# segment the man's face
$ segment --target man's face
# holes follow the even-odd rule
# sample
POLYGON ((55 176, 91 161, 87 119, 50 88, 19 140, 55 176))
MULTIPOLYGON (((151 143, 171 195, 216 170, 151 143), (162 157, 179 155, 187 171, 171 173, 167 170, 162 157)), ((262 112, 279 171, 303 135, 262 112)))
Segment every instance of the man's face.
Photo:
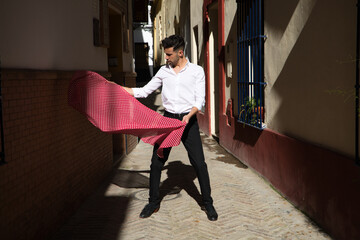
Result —
POLYGON ((173 47, 169 48, 164 49, 165 55, 165 59, 167 64, 171 66, 173 68, 177 66, 179 60, 183 50, 179 49, 175 51, 174 52, 173 47))

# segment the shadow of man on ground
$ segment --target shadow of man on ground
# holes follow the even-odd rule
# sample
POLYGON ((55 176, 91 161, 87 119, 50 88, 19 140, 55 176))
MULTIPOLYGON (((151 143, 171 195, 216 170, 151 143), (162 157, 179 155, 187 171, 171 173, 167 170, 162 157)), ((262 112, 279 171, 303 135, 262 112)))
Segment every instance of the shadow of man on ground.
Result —
POLYGON ((184 190, 197 202, 200 207, 202 206, 202 198, 200 193, 198 189, 194 183, 194 181, 197 177, 194 168, 190 165, 186 165, 179 161, 173 161, 168 163, 164 168, 167 172, 168 178, 161 184, 160 189, 160 199, 162 200, 166 195, 177 194, 182 190, 184 190))
POLYGON ((137 171, 125 170, 117 169, 112 179, 112 183, 120 187, 127 188, 149 188, 149 178, 141 174, 142 173, 148 173, 151 171, 137 171))

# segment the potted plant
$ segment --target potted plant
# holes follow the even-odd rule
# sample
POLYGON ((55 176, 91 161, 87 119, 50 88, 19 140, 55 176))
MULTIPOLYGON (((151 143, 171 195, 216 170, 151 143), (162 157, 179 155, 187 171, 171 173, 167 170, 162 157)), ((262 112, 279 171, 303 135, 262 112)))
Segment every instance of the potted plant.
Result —
POLYGON ((248 123, 253 125, 259 122, 259 118, 261 117, 261 123, 264 119, 264 109, 260 104, 260 100, 256 101, 256 98, 252 97, 248 97, 245 101, 240 107, 239 120, 245 123, 248 123))

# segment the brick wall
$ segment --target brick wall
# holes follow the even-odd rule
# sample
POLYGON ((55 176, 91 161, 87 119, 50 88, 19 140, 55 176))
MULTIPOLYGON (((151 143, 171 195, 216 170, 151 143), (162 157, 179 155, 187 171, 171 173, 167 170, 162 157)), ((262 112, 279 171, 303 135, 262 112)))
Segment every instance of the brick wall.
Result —
POLYGON ((54 231, 77 209, 84 199, 100 182, 113 166, 112 136, 101 132, 88 122, 84 117, 67 105, 67 86, 73 72, 2 70, 2 81, 5 155, 7 163, 0 166, 0 225, 1 239, 43 239, 47 237, 54 231))
POLYGON ((127 139, 127 152, 128 154, 137 146, 138 142, 138 137, 130 135, 126 135, 127 139))
MULTIPOLYGON (((135 148, 138 143, 138 137, 126 134, 114 134, 113 140, 114 148, 114 152, 117 156, 121 155, 121 153, 123 150, 128 154, 135 148)), ((132 72, 112 72, 111 76, 112 75, 110 80, 120 85, 130 87, 136 87, 136 73, 132 72)))

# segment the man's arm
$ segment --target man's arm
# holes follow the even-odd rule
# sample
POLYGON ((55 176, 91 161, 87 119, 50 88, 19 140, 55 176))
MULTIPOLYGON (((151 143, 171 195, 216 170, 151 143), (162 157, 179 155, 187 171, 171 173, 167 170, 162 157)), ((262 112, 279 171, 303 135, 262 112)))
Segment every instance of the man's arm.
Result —
POLYGON ((182 122, 184 122, 188 123, 191 118, 192 117, 199 112, 202 107, 204 106, 205 102, 205 76, 203 68, 199 67, 195 70, 197 70, 195 74, 196 81, 195 90, 195 101, 194 105, 189 113, 183 117, 182 122))
POLYGON ((194 92, 195 101, 193 107, 196 107, 200 112, 205 103, 205 74, 203 68, 201 68, 200 66, 196 68, 195 75, 195 94, 194 92))
POLYGON ((125 90, 132 96, 134 96, 134 92, 133 92, 132 88, 130 88, 122 86, 124 90, 125 90))
POLYGON ((196 107, 192 107, 191 112, 190 110, 189 114, 185 115, 182 120, 182 122, 188 123, 191 118, 192 117, 200 110, 196 107))

